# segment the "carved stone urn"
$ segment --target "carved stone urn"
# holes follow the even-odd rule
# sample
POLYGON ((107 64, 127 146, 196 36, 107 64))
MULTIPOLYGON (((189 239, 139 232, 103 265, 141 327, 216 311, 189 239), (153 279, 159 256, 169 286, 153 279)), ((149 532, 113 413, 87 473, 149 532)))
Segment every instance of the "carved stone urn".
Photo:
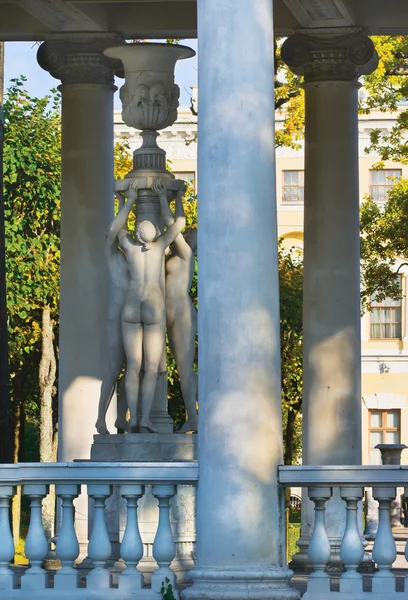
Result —
POLYGON ((107 57, 121 60, 124 68, 125 83, 120 90, 120 96, 122 103, 122 118, 129 127, 140 129, 143 141, 142 146, 134 152, 134 169, 127 177, 133 177, 143 175, 140 171, 153 170, 158 174, 166 174, 166 158, 165 151, 159 148, 156 141, 158 131, 171 125, 176 121, 180 90, 174 80, 175 67, 178 60, 194 57, 195 53, 191 48, 182 45, 153 43, 137 43, 108 48, 104 52, 107 57))
POLYGON ((380 450, 383 465, 401 465, 401 455, 403 450, 408 447, 404 444, 378 444, 374 447, 380 450))

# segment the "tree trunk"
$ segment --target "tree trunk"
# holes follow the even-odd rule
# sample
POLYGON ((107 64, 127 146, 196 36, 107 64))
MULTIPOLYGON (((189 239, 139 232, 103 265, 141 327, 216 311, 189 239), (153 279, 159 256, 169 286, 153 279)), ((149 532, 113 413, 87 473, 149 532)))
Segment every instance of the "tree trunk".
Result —
MULTIPOLYGON (((284 460, 284 465, 293 465, 293 457, 294 453, 293 449, 295 428, 295 423, 298 412, 294 410, 288 410, 287 421, 286 428, 284 434, 285 445, 284 460)), ((290 508, 290 488, 285 488, 285 502, 286 508, 290 508)))
POLYGON ((297 411, 293 410, 288 410, 287 423, 285 432, 284 436, 285 442, 284 465, 293 465, 293 452, 294 432, 294 428, 297 415, 297 411))
MULTIPOLYGON (((21 433, 23 429, 22 425, 24 414, 22 407, 22 401, 20 396, 14 395, 14 451, 13 462, 18 463, 21 455, 21 433)), ((17 546, 20 536, 21 512, 21 486, 17 486, 17 494, 13 497, 12 504, 12 526, 14 542, 17 546)))
POLYGON ((12 415, 9 386, 8 349, 7 314, 6 297, 6 279, 5 256, 5 235, 4 212, 3 185, 3 143, 4 129, 3 106, 4 59, 4 42, 0 42, 0 463, 13 463, 13 446, 12 415))
MULTIPOLYGON (((53 342, 53 323, 51 317, 51 311, 49 306, 43 307, 42 322, 42 350, 39 371, 40 407, 40 462, 53 462, 55 450, 52 407, 53 401, 53 391, 56 375, 56 361, 53 342)), ((55 502, 55 491, 54 486, 51 486, 50 492, 43 502, 43 519, 45 532, 48 539, 52 538, 54 534, 55 502)))

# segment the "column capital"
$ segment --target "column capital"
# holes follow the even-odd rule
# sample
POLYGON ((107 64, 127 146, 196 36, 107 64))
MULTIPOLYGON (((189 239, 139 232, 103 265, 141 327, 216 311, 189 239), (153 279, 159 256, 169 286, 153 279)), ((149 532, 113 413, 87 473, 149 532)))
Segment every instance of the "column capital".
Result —
POLYGON ((282 59, 296 75, 304 75, 306 84, 323 81, 356 81, 360 75, 368 74, 375 70, 379 61, 373 42, 367 35, 364 29, 355 27, 346 27, 348 28, 298 30, 296 34, 286 40, 282 46, 281 53, 282 59))
POLYGON ((105 56, 103 52, 106 48, 123 44, 125 40, 117 33, 75 33, 73 34, 58 34, 41 44, 37 54, 37 60, 40 66, 54 77, 61 80, 62 84, 80 83, 113 84, 115 71, 121 68, 121 62, 105 56))

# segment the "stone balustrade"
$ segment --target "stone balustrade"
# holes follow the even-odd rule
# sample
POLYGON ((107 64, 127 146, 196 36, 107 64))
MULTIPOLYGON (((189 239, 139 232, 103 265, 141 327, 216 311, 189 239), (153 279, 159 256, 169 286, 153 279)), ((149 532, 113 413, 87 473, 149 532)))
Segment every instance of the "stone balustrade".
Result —
MULTIPOLYGON (((5 600, 17 598, 41 599, 110 598, 152 600, 161 599, 163 583, 171 583, 177 599, 176 578, 171 566, 175 554, 175 538, 171 527, 170 508, 178 486, 196 485, 198 478, 197 462, 151 463, 96 463, 85 461, 72 463, 4 465, 0 467, 0 597, 5 600), (147 485, 157 500, 159 517, 152 553, 158 567, 153 573, 150 586, 139 568, 145 551, 139 529, 138 504, 145 496, 147 485), (30 505, 30 516, 24 551, 31 568, 11 565, 15 551, 10 522, 10 504, 19 484, 30 505), (112 546, 107 524, 109 509, 107 503, 115 486, 126 506, 126 521, 119 554, 122 568, 112 571, 108 566, 112 557, 112 546), (49 541, 45 538, 41 510, 42 501, 48 493, 50 485, 54 485, 59 509, 57 541, 55 553, 62 567, 52 570, 44 569, 44 561, 49 555, 49 541), (79 546, 75 528, 75 499, 86 490, 92 506, 87 558, 80 569, 76 563, 79 553, 79 546)), ((390 506, 396 495, 396 487, 408 487, 408 466, 302 466, 278 468, 280 487, 305 487, 314 506, 315 520, 307 556, 314 569, 308 579, 304 600, 408 600, 408 584, 396 586, 396 576, 392 569, 397 553, 390 522, 390 506), (364 550, 359 509, 366 487, 373 488, 373 497, 379 502, 379 526, 372 553, 377 570, 372 577, 365 579, 359 568, 364 556, 364 550), (325 568, 332 558, 325 520, 325 508, 336 487, 343 502, 346 516, 340 554, 345 570, 340 576, 332 576, 325 568)), ((405 555, 408 562, 408 544, 405 555)))
POLYGON ((41 599, 46 597, 62 599, 85 598, 131 598, 156 599, 162 597, 161 587, 167 583, 175 587, 176 582, 175 575, 170 566, 175 555, 175 544, 170 522, 170 507, 172 498, 176 495, 178 485, 195 485, 198 477, 197 463, 106 463, 76 462, 76 463, 4 465, 0 467, 0 595, 3 600, 14 598, 41 599), (153 545, 153 555, 158 565, 151 578, 151 586, 147 587, 142 574, 137 567, 144 554, 143 544, 138 525, 138 501, 143 498, 146 486, 151 486, 151 492, 158 502, 159 512, 158 526, 153 545), (29 526, 24 549, 30 568, 21 573, 21 568, 8 566, 13 560, 15 549, 10 524, 10 505, 18 485, 22 486, 22 494, 28 498, 30 506, 29 526), (124 533, 120 546, 120 558, 124 564, 114 580, 107 564, 112 555, 112 547, 107 525, 106 501, 111 497, 114 486, 119 486, 120 494, 126 502, 126 521, 124 533), (55 553, 62 567, 55 571, 45 571, 43 564, 49 553, 49 543, 45 536, 42 519, 41 506, 51 484, 55 486, 59 507, 59 523, 55 553), (87 569, 79 569, 74 566, 79 554, 79 546, 75 528, 75 513, 74 502, 81 492, 81 486, 85 486, 93 508, 88 545, 87 569))
MULTIPOLYGON (((313 531, 308 550, 308 557, 313 569, 308 579, 304 600, 327 600, 331 598, 338 600, 402 600, 408 598, 408 583, 404 581, 404 591, 396 591, 396 576, 391 568, 397 557, 396 545, 392 532, 390 516, 391 503, 396 497, 398 487, 408 487, 408 466, 301 466, 301 467, 279 467, 279 482, 284 487, 307 487, 309 499, 313 502, 315 515, 313 531), (345 569, 336 584, 326 569, 331 557, 331 550, 325 522, 326 503, 333 495, 334 488, 338 488, 346 513, 345 526, 340 549, 340 557, 345 569), (364 555, 362 528, 359 522, 359 504, 363 501, 365 487, 372 487, 373 497, 379 502, 379 524, 372 552, 372 558, 376 566, 376 571, 372 577, 363 582, 363 574, 359 571, 364 555)), ((404 555, 408 562, 408 542, 404 555)))

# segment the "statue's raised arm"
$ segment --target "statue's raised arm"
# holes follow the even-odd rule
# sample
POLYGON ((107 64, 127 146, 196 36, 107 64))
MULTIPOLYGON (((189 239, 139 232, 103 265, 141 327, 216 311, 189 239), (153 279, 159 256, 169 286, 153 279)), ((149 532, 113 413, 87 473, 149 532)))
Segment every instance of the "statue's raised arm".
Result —
MULTIPOLYGON (((170 227, 175 221, 175 217, 171 211, 167 199, 167 192, 166 188, 161 180, 157 179, 153 184, 152 188, 158 196, 160 201, 163 219, 165 226, 170 227)), ((184 236, 180 233, 175 239, 174 241, 179 257, 185 260, 190 260, 193 254, 189 245, 185 240, 184 236)), ((177 192, 176 197, 176 204, 178 196, 181 201, 187 189, 184 183, 177 192)))
POLYGON ((176 202, 175 215, 173 215, 169 207, 166 190, 165 186, 162 183, 160 187, 156 182, 155 190, 159 199, 162 214, 167 230, 156 239, 156 243, 160 244, 164 249, 172 244, 185 226, 186 220, 182 200, 185 189, 176 195, 176 202))
POLYGON ((107 243, 112 242, 117 238, 122 242, 122 239, 127 236, 127 221, 131 210, 137 199, 137 193, 139 185, 139 181, 136 179, 130 180, 117 180, 115 183, 114 191, 119 200, 119 212, 110 225, 107 236, 107 243), (124 201, 124 196, 127 195, 128 199, 126 203, 124 201))

